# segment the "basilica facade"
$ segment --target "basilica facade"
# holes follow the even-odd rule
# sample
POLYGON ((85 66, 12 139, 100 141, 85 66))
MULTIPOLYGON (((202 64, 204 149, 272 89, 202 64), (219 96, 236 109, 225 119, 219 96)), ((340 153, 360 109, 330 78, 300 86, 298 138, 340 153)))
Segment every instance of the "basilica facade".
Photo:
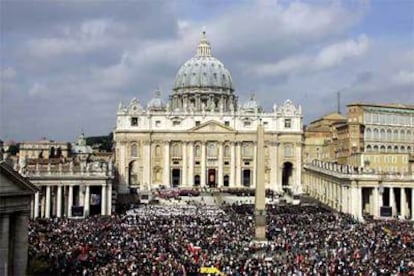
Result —
POLYGON ((265 112, 252 95, 247 102, 240 104, 234 90, 231 74, 219 60, 212 56, 210 44, 204 32, 197 48, 196 55, 183 64, 177 72, 173 90, 167 102, 163 102, 159 90, 145 106, 134 97, 126 106, 122 103, 118 106, 116 127, 114 131, 115 153, 115 163, 118 174, 118 193, 127 193, 131 189, 148 190, 162 186, 169 187, 246 187, 254 188, 256 184, 255 165, 258 152, 265 155, 265 187, 276 191, 289 190, 300 193, 302 189, 301 180, 303 134, 302 109, 288 100, 279 105, 274 104, 271 111, 265 112), (256 136, 258 124, 263 124, 265 131, 265 147, 257 151, 256 136))

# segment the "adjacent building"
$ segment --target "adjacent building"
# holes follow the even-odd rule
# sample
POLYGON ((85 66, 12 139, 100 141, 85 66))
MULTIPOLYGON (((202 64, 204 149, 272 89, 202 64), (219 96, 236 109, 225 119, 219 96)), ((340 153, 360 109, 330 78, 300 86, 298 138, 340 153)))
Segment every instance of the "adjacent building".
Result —
POLYGON ((119 188, 120 193, 127 193, 131 189, 150 189, 162 186, 175 187, 256 187, 255 178, 256 146, 256 132, 258 124, 263 124, 265 131, 265 174, 264 179, 266 187, 280 192, 283 188, 301 192, 301 180, 303 132, 302 113, 301 107, 288 100, 279 105, 274 104, 272 111, 265 112, 253 95, 243 104, 239 104, 233 84, 233 79, 228 69, 219 60, 212 56, 210 44, 203 34, 194 57, 185 62, 178 70, 173 90, 166 104, 157 90, 154 96, 145 106, 134 98, 127 106, 122 103, 118 107, 116 127, 114 133, 116 167, 118 172, 119 188))
POLYGON ((31 203, 34 198, 34 194, 38 192, 38 189, 26 179, 13 170, 13 168, 4 161, 0 161, 0 275, 25 275, 28 259, 27 255, 28 249, 28 222, 31 210, 31 203))

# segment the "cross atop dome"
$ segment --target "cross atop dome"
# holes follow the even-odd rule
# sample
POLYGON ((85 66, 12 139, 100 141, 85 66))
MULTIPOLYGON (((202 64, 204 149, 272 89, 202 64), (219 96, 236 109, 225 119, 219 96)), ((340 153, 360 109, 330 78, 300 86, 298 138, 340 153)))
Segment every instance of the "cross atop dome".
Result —
POLYGON ((196 56, 199 57, 211 57, 211 49, 210 44, 207 39, 206 36, 206 32, 207 31, 203 30, 201 38, 197 48, 197 52, 196 56))

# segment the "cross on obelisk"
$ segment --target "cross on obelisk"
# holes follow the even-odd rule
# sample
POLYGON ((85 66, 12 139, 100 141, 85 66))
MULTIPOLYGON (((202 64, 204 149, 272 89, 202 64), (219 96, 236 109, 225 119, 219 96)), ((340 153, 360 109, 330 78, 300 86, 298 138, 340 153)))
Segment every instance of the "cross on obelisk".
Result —
POLYGON ((256 174, 256 180, 255 203, 255 241, 266 241, 266 225, 265 192, 264 175, 265 175, 264 142, 264 128, 260 118, 259 124, 257 128, 257 136, 256 159, 256 168, 255 166, 256 174))

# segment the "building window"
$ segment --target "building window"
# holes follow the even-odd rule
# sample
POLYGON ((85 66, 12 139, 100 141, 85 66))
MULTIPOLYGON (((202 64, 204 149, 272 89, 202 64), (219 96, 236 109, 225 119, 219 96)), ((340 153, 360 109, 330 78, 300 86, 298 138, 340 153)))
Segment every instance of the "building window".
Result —
POLYGON ((180 121, 173 121, 173 126, 179 126, 180 125, 180 121))
POLYGON ((224 122, 225 126, 229 126, 230 125, 229 121, 226 121, 224 122))
POLYGON ((208 156, 211 157, 215 157, 217 155, 216 146, 214 143, 210 143, 208 146, 208 156))
POLYGON ((196 121, 195 124, 197 126, 201 125, 200 124, 200 121, 196 121))
POLYGON ((155 154, 158 158, 161 154, 161 149, 160 145, 156 145, 155 150, 155 154))
POLYGON ((230 148, 227 144, 224 148, 224 156, 228 157, 229 155, 230 157, 230 148))
POLYGON ((131 126, 138 126, 138 118, 136 117, 131 117, 131 126))
POLYGON ((195 148, 195 155, 196 157, 200 157, 201 153, 200 145, 196 145, 195 148))
POLYGON ((161 126, 161 122, 162 121, 159 120, 155 121, 155 125, 156 127, 160 127, 161 126))
POLYGON ((177 157, 180 156, 180 148, 178 144, 174 144, 173 147, 173 151, 172 149, 173 156, 177 157))
POLYGON ((291 119, 285 119, 284 122, 284 127, 287 128, 291 128, 291 119))
POLYGON ((137 146, 138 145, 135 144, 131 145, 131 157, 137 157, 138 155, 138 151, 137 146))
POLYGON ((244 127, 248 127, 252 124, 251 123, 250 121, 244 121, 244 127))

